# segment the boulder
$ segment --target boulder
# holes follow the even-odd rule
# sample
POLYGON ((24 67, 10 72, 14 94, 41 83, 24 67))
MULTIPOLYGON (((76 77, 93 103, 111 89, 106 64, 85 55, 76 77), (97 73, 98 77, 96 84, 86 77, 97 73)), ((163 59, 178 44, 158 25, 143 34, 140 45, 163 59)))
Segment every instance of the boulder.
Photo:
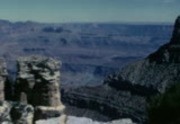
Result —
POLYGON ((35 116, 35 120, 46 119, 55 117, 59 117, 64 114, 65 106, 64 105, 60 105, 60 106, 53 107, 41 106, 37 106, 35 112, 36 110, 35 116))
POLYGON ((30 105, 22 104, 18 102, 10 102, 4 101, 0 103, 0 123, 3 124, 33 124, 34 108, 30 105))
POLYGON ((34 113, 34 109, 33 106, 25 104, 18 103, 14 102, 12 102, 11 107, 10 115, 13 123, 16 124, 33 124, 34 113))
POLYGON ((7 102, 3 101, 1 101, 0 104, 0 123, 8 123, 9 124, 10 123, 11 124, 12 122, 10 113, 11 109, 11 104, 7 102))

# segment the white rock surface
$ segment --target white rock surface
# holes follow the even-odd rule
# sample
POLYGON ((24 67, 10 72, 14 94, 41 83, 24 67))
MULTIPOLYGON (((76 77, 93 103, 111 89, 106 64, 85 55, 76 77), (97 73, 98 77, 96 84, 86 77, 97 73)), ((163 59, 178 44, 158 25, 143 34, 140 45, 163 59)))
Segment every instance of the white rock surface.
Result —
MULTIPOLYGON (((131 119, 123 119, 117 120, 110 122, 100 122, 94 121, 91 119, 83 117, 80 117, 68 116, 67 123, 65 124, 136 124, 134 123, 133 123, 131 119)), ((43 120, 37 121, 36 124, 62 124, 60 123, 59 122, 59 118, 51 118, 53 119, 43 120)))

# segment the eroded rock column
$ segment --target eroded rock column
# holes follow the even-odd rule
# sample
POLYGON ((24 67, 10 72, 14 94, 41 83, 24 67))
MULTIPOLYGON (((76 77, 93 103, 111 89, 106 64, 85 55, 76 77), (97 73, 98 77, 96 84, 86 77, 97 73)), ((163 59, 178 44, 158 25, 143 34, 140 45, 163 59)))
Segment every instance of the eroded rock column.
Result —
POLYGON ((5 84, 7 77, 7 73, 6 64, 3 59, 0 59, 0 123, 9 122, 11 121, 10 112, 10 104, 7 102, 5 102, 5 84))
POLYGON ((0 124, 33 124, 34 108, 30 105, 24 104, 18 103, 20 102, 6 101, 7 96, 10 95, 11 91, 11 89, 7 89, 10 87, 7 87, 7 83, 11 83, 8 85, 12 85, 12 82, 7 82, 7 78, 8 76, 7 72, 6 63, 5 64, 4 60, 0 59, 0 124))
POLYGON ((29 57, 23 57, 18 60, 18 75, 16 83, 16 98, 22 102, 31 104, 36 107, 35 108, 35 120, 46 119, 52 117, 62 117, 61 120, 62 122, 59 124, 64 124, 66 118, 63 114, 65 107, 65 106, 61 103, 60 98, 61 100, 59 87, 60 79, 60 73, 59 71, 61 63, 58 61, 54 59, 40 56, 31 56, 29 57))

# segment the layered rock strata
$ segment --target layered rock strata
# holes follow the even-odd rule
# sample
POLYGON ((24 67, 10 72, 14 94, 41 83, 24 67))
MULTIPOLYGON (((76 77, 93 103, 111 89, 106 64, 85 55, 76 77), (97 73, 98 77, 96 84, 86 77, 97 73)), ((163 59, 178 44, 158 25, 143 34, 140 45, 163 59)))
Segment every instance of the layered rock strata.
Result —
MULTIPOLYGON (((18 70, 17 79, 15 85, 15 97, 17 102, 13 101, 6 101, 5 97, 6 98, 11 98, 9 99, 13 100, 13 98, 7 97, 4 96, 12 96, 8 94, 11 93, 9 88, 8 90, 7 84, 7 82, 9 86, 10 83, 7 78, 7 74, 6 65, 4 61, 0 59, 0 123, 3 124, 32 124, 36 123, 36 120, 44 119, 48 119, 52 117, 59 117, 60 119, 59 123, 57 124, 65 124, 66 120, 66 116, 64 113, 65 106, 61 103, 60 99, 61 99, 60 95, 59 86, 60 74, 59 70, 60 66, 60 62, 56 61, 55 59, 43 57, 41 56, 31 56, 29 57, 23 57, 18 60, 18 70)), ((12 81, 11 84, 12 86, 12 81)))
MULTIPOLYGON (((129 65, 122 69, 122 71, 115 77, 120 77, 118 82, 115 83, 121 87, 124 81, 128 81, 131 85, 135 86, 138 85, 142 87, 147 89, 149 89, 162 93, 169 87, 175 83, 180 80, 180 15, 176 20, 175 22, 174 29, 171 40, 170 42, 166 44, 161 47, 155 52, 151 54, 146 58, 145 59, 129 65)), ((111 84, 110 85, 114 82, 110 81, 112 82, 107 84, 111 84)), ((146 94, 147 92, 148 91, 146 89, 146 94)))
MULTIPOLYGON (((61 100, 59 88, 60 76, 59 67, 60 69, 60 62, 54 59, 40 56, 31 56, 29 57, 23 57, 18 60, 18 72, 16 84, 15 88, 15 92, 17 100, 22 102, 23 103, 27 103, 31 104, 36 107, 35 108, 35 114, 34 119, 37 120, 42 119, 46 119, 52 117, 57 117, 62 116, 65 108, 65 106, 61 103, 60 98, 61 100)), ((62 124, 65 123, 65 119, 64 119, 62 124)))
POLYGON ((180 15, 176 20, 172 37, 170 42, 166 44, 161 47, 155 52, 151 54, 146 58, 137 62, 128 65, 122 69, 119 73, 112 75, 108 76, 108 78, 104 80, 104 85, 98 86, 99 87, 94 87, 90 90, 86 87, 77 88, 77 89, 64 90, 63 100, 68 104, 74 106, 85 108, 91 108, 111 117, 112 119, 120 117, 126 117, 130 118, 134 121, 143 124, 147 122, 147 110, 146 112, 147 102, 148 98, 158 93, 162 93, 169 87, 180 80, 180 15), (99 108, 104 108, 100 111, 99 108), (84 94, 80 94, 81 91, 84 94), (112 114, 109 113, 112 112, 112 114))
POLYGON ((5 83, 7 79, 7 73, 6 64, 3 59, 0 59, 0 101, 4 101, 5 99, 5 91, 4 93, 5 89, 5 83))
MULTIPOLYGON (((34 108, 30 105, 19 103, 20 102, 5 101, 5 99, 9 92, 6 92, 6 95, 5 93, 7 86, 6 88, 7 82, 7 76, 8 76, 6 67, 6 63, 1 59, 0 60, 0 123, 3 124, 5 123, 10 124, 33 124, 34 108)), ((9 91, 8 89, 7 91, 9 91)))
MULTIPOLYGON (((115 89, 108 86, 88 87, 82 87, 74 89, 64 89, 62 96, 63 103, 65 103, 71 106, 75 106, 79 108, 84 108, 96 111, 103 115, 109 117, 111 121, 112 120, 122 118, 131 118, 134 122, 143 123, 147 120, 146 116, 146 112, 144 111, 146 108, 145 103, 146 105, 146 100, 144 97, 136 95, 126 91, 119 91, 115 89)), ((77 112, 72 113, 66 112, 69 114, 71 114, 77 116, 84 116, 83 114, 81 115, 75 115, 78 113, 78 109, 77 112)), ((86 115, 87 118, 90 115, 86 115)), ((101 119, 98 120, 101 121, 101 119)))

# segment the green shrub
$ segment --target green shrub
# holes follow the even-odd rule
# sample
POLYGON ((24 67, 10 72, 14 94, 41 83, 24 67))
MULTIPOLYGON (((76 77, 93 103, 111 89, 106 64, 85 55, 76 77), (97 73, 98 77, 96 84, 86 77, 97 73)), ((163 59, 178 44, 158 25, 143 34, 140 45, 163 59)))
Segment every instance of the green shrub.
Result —
POLYGON ((168 89, 164 94, 161 94, 154 97, 153 98, 150 103, 148 108, 149 120, 150 124, 180 124, 180 83, 177 83, 177 84, 168 89))

